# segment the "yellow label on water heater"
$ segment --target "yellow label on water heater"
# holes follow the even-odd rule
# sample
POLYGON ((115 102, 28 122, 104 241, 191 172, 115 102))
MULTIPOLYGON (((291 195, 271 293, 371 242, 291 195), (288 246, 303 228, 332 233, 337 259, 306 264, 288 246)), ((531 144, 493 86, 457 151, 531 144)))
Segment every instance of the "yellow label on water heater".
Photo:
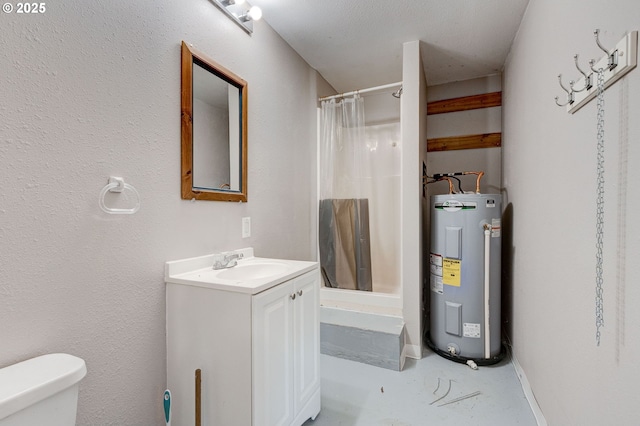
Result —
POLYGON ((457 259, 452 259, 444 258, 442 261, 442 283, 446 285, 460 287, 460 281, 461 261, 457 259))

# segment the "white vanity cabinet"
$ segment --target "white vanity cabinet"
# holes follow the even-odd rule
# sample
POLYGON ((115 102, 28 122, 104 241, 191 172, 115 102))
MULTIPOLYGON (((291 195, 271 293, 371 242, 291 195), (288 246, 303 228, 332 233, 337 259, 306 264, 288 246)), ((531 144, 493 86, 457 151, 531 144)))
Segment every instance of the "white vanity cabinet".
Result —
POLYGON ((300 426, 309 418, 315 418, 320 411, 319 272, 316 262, 291 261, 301 268, 280 278, 273 285, 259 286, 236 284, 227 287, 196 280, 203 274, 187 273, 171 274, 168 266, 166 275, 167 287, 167 385, 172 394, 172 425, 179 426, 196 424, 196 391, 195 370, 201 369, 200 402, 201 422, 202 426, 300 426))

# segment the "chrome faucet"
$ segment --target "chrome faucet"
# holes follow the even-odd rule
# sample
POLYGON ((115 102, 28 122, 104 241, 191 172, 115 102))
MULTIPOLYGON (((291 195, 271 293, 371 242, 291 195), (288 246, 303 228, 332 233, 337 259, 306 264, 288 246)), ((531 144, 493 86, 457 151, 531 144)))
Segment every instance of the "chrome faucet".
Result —
POLYGON ((224 252, 224 253, 215 254, 214 257, 213 269, 216 270, 234 267, 237 265, 237 260, 243 258, 243 253, 224 252))

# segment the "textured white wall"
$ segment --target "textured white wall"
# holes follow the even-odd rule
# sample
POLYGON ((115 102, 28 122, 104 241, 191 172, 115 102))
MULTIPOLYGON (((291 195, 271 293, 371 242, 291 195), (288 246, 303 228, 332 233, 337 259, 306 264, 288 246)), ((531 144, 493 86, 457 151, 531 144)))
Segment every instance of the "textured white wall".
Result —
POLYGON ((627 31, 640 29, 640 4, 635 0, 564 2, 549 0, 531 0, 504 71, 504 189, 507 203, 505 234, 512 264, 511 271, 513 313, 512 336, 515 353, 525 372, 546 418, 553 425, 572 425, 637 424, 640 417, 637 394, 640 372, 637 362, 640 349, 640 288, 637 284, 640 268, 636 258, 640 250, 640 223, 636 220, 640 202, 640 121, 640 69, 634 70, 605 92, 605 173, 604 304, 605 324, 600 348, 595 345, 595 279, 596 101, 591 102, 572 116, 554 104, 554 97, 562 94, 556 76, 562 72, 566 81, 579 75, 573 64, 573 55, 578 52, 584 68, 589 58, 599 58, 603 53, 596 47, 592 31, 600 27, 602 44, 613 47, 627 31))
POLYGON ((165 384, 165 294, 162 265, 166 261, 252 245, 258 255, 309 260, 315 258, 315 239, 311 231, 315 214, 315 116, 316 74, 265 22, 256 22, 254 36, 249 36, 207 0, 162 0, 93 2, 68 0, 48 3, 45 15, 0 15, 0 56, 2 60, 0 123, 0 367, 47 352, 66 352, 85 358, 89 371, 80 388, 78 424, 163 425, 161 399, 165 384), (249 202, 245 204, 218 202, 193 202, 180 200, 180 40, 187 41, 249 82, 249 202), (98 195, 110 175, 122 176, 141 193, 141 210, 133 216, 110 216, 98 209, 98 195), (252 238, 241 239, 242 216, 252 217, 252 238))

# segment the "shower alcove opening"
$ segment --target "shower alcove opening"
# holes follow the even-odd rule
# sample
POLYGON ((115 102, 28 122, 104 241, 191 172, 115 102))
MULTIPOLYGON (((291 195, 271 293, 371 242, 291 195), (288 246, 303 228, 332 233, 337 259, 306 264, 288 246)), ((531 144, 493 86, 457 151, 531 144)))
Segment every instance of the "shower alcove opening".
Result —
MULTIPOLYGON (((339 265, 329 264, 333 270, 327 274, 325 269, 325 284, 321 289, 321 348, 324 353, 401 371, 404 363, 404 321, 402 317, 401 254, 401 140, 399 84, 392 84, 359 96, 322 101, 334 103, 323 107, 338 108, 338 116, 324 110, 319 111, 319 197, 333 203, 332 227, 341 228, 340 221, 368 225, 368 232, 364 231, 365 248, 343 248, 340 236, 332 237, 330 256, 321 246, 321 263, 328 258, 339 265), (344 268, 349 272, 356 268, 360 274, 360 266, 371 269, 361 274, 371 282, 363 284, 361 277, 353 278, 353 283, 343 285, 336 269, 344 268), (355 256, 371 256, 355 266, 345 267, 332 253, 341 249, 355 256), (363 206, 351 203, 348 208, 343 204, 353 200, 366 202, 363 206), (333 181, 333 188, 323 189, 329 179, 333 181), (349 209, 349 217, 338 218, 349 209), (355 123, 347 115, 358 116, 355 123), (359 216, 352 211, 364 210, 359 216), (330 165, 327 157, 334 159, 330 165), (360 101, 363 105, 352 105, 360 101)), ((328 231, 326 201, 320 201, 320 244, 327 244, 323 232, 339 233, 339 229, 328 231)))

